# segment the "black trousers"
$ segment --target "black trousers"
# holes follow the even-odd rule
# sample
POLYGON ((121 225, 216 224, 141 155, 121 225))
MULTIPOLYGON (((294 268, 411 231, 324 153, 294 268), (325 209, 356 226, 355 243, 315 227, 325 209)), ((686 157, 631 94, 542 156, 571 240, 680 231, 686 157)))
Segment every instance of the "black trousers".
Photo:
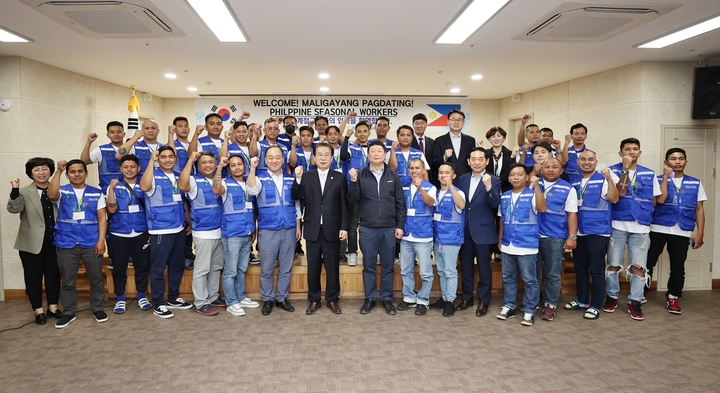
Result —
POLYGON ((26 292, 33 309, 38 309, 43 307, 42 303, 43 279, 44 277, 47 304, 58 304, 60 287, 60 275, 55 247, 50 240, 45 240, 42 248, 39 254, 34 254, 22 251, 18 251, 24 271, 24 279, 26 288, 26 292))
POLYGON ((318 235, 318 241, 310 241, 306 239, 306 246, 308 290, 308 301, 317 302, 321 300, 321 282, 322 264, 325 263, 326 279, 326 284, 325 299, 329 302, 337 302, 340 290, 339 269, 339 257, 340 241, 327 241, 325 237, 323 228, 321 225, 318 235))
POLYGON ((490 253, 491 245, 484 245, 474 244, 468 227, 466 225, 464 243, 460 248, 459 255, 461 263, 462 281, 462 300, 468 301, 473 299, 474 269, 476 259, 479 275, 479 280, 477 284, 477 293, 478 299, 486 304, 490 303, 492 283, 492 270, 490 264, 490 253))
MULTIPOLYGON (((666 245, 670 263, 670 272, 667 284, 667 289, 666 296, 671 295, 681 297, 684 285, 685 275, 684 265, 686 260, 689 246, 689 238, 687 237, 654 232, 651 231, 649 235, 650 239, 650 246, 648 250, 647 263, 648 273, 652 276, 654 268, 666 245)), ((650 288, 646 287, 646 290, 650 288)))
POLYGON ((126 238, 110 234, 108 240, 108 244, 112 244, 109 254, 113 262, 113 269, 112 273, 115 292, 116 295, 124 295, 126 290, 127 276, 126 274, 128 265, 129 258, 132 257, 135 274, 135 285, 138 292, 147 292, 148 280, 150 269, 150 255, 151 251, 148 245, 149 234, 146 232, 132 238, 126 238))

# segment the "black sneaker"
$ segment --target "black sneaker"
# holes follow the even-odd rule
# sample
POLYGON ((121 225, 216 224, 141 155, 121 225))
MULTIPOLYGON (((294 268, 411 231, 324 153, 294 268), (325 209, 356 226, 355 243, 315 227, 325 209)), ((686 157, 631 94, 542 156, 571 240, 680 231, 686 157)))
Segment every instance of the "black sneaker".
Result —
POLYGON ((104 311, 100 310, 93 313, 94 316, 97 322, 100 323, 106 322, 108 320, 108 316, 104 311))
POLYGON ((420 304, 416 306, 415 315, 418 316, 422 316, 426 314, 428 309, 429 308, 425 305, 420 304))
POLYGON ((613 298, 609 296, 606 296, 606 298, 605 302, 602 307, 602 310, 605 312, 610 313, 614 312, 617 307, 618 303, 618 299, 613 298))
POLYGON ((211 302, 211 306, 214 307, 227 307, 225 300, 220 297, 217 298, 217 299, 211 302))
POLYGON ((192 308, 192 304, 186 302, 181 298, 177 297, 174 301, 167 301, 166 305, 168 309, 188 309, 192 308))
POLYGON ((219 312, 218 310, 214 308, 209 304, 205 304, 199 308, 196 308, 196 312, 202 315, 207 316, 213 316, 218 314, 219 312))
POLYGON ((452 302, 447 301, 445 304, 442 315, 444 316, 442 317, 450 317, 454 315, 456 310, 456 308, 452 302))
POLYGON ((56 322, 55 327, 57 329, 62 329, 66 327, 76 319, 75 315, 64 315, 61 319, 56 322))
POLYGON ((429 305, 429 309, 437 310, 444 309, 446 303, 447 303, 444 299, 440 298, 437 301, 429 305))
POLYGON ((171 318, 175 315, 170 311, 169 311, 166 305, 161 305, 153 309, 153 313, 159 317, 163 319, 166 319, 171 318))
POLYGON ((299 255, 303 255, 305 254, 301 244, 298 240, 296 247, 295 253, 299 255))
POLYGON ((506 306, 503 306, 500 312, 496 317, 501 320, 506 320, 517 315, 517 313, 516 309, 513 309, 506 306))
POLYGON ((633 300, 628 305, 628 312, 633 320, 637 320, 640 321, 644 320, 644 316, 642 311, 641 308, 641 302, 633 300))
POLYGON ((416 307, 416 303, 410 303, 403 301, 401 301, 397 306, 397 310, 402 311, 406 311, 411 308, 414 307, 416 307))

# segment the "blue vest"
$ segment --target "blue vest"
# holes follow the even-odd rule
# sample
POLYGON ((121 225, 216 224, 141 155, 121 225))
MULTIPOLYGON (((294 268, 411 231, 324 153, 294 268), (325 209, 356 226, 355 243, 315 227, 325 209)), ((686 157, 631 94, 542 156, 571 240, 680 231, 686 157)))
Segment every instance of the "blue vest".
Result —
MULTIPOLYGON (((183 145, 181 142, 176 139, 174 142, 175 148, 177 153, 177 157, 176 162, 174 166, 174 172, 180 173, 185 167, 189 158, 187 149, 183 145)), ((194 173, 194 167, 192 173, 194 173)))
POLYGON ((564 172, 567 173, 568 177, 573 184, 577 181, 582 181, 582 174, 579 168, 578 162, 579 154, 587 150, 586 145, 580 150, 576 150, 573 145, 568 148, 568 156, 567 162, 564 167, 564 172))
MULTIPOLYGON (((120 182, 115 189, 115 195, 118 206, 116 213, 113 214, 109 224, 110 226, 110 232, 121 234, 129 234, 133 231, 140 233, 147 231, 147 227, 145 209, 130 192, 124 184, 120 182), (137 212, 130 212, 130 206, 133 206, 133 210, 137 208, 137 212)), ((137 183, 133 188, 140 199, 143 198, 144 194, 137 183)))
MULTIPOLYGON (((678 222, 681 230, 690 231, 694 230, 697 216, 696 215, 697 200, 700 183, 699 179, 685 175, 682 180, 680 190, 676 190, 675 183, 670 179, 668 179, 668 195, 665 203, 656 205, 652 217, 652 224, 672 227, 678 222)), ((658 181, 662 181, 662 176, 657 176, 658 181)))
MULTIPOLYGON (((307 159, 304 153, 303 147, 297 146, 296 149, 297 162, 296 167, 302 167, 304 172, 307 172, 311 170, 315 170, 317 167, 311 164, 311 159, 307 159)), ((312 153, 311 156, 312 158, 312 153)))
MULTIPOLYGON (((442 199, 438 199, 435 212, 433 233, 435 242, 446 245, 460 245, 464 243, 464 232, 465 210, 458 214, 451 191, 448 189, 442 199)), ((438 189, 438 198, 442 191, 438 189)), ((453 186, 458 192, 460 189, 453 186)))
POLYGON ((258 207, 258 225, 259 229, 277 230, 284 228, 296 228, 296 213, 295 202, 291 194, 292 185, 295 180, 293 176, 283 173, 283 189, 281 195, 268 171, 264 170, 256 174, 257 180, 262 183, 262 189, 256 199, 258 207))
MULTIPOLYGON (((433 216, 434 210, 433 206, 427 206, 419 192, 417 192, 412 196, 410 192, 410 186, 404 186, 403 189, 407 208, 416 210, 414 216, 407 215, 404 228, 404 237, 411 235, 415 238, 431 238, 434 236, 433 227, 433 216)), ((432 189, 433 185, 427 181, 423 181, 421 185, 422 189, 427 193, 432 189)))
POLYGON ((565 202, 567 201, 572 185, 562 179, 558 179, 556 183, 547 189, 544 188, 544 181, 540 184, 545 196, 547 205, 546 212, 538 214, 538 221, 540 234, 551 238, 560 239, 566 239, 568 236, 568 216, 565 210, 565 202))
MULTIPOLYGON (((138 157, 140 165, 140 173, 143 174, 148 165, 152 155, 155 150, 152 150, 144 140, 136 142, 134 146, 135 154, 138 157)), ((158 142, 157 145, 158 149, 164 145, 158 142)))
POLYGON ((409 186, 412 181, 409 171, 409 166, 411 161, 415 159, 421 159, 425 155, 419 150, 411 147, 408 155, 408 159, 406 161, 404 155, 400 149, 401 148, 396 148, 395 154, 398 166, 396 170, 401 180, 403 187, 409 186))
MULTIPOLYGON (((532 168, 535 164, 535 162, 533 154, 533 147, 531 146, 528 150, 526 155, 525 158, 525 162, 524 166, 532 168)), ((520 146, 520 154, 522 154, 524 150, 524 146, 520 146)))
POLYGON ((353 143, 349 143, 348 147, 348 151, 351 157, 348 161, 345 161, 345 171, 347 180, 349 185, 350 180, 349 171, 350 169, 355 168, 358 172, 362 169, 368 165, 368 160, 365 151, 362 146, 353 143))
POLYGON ((529 188, 525 188, 518 197, 515 204, 512 203, 512 190, 506 191, 501 197, 501 202, 500 207, 502 211, 503 229, 502 244, 508 246, 512 242, 514 246, 525 248, 538 248, 539 244, 539 229, 537 215, 532 208, 532 199, 534 195, 534 191, 529 188))
MULTIPOLYGON (((386 147, 385 149, 386 153, 390 151, 393 143, 394 141, 388 138, 386 138, 385 147, 386 147)), ((368 141, 368 145, 378 139, 376 138, 374 139, 369 139, 368 141)))
POLYGON ((193 176, 196 182, 197 190, 195 198, 190 200, 191 204, 191 213, 192 229, 196 231, 208 231, 218 229, 221 225, 221 217, 220 198, 212 192, 212 181, 199 174, 193 176))
POLYGON ((222 219, 222 237, 226 238, 251 235, 255 228, 255 220, 252 206, 246 207, 247 203, 253 204, 255 198, 247 194, 236 180, 232 178, 225 179, 226 185, 226 198, 223 204, 222 219))
MULTIPOLYGON (((200 147, 199 151, 202 152, 208 151, 213 153, 215 157, 216 164, 219 164, 220 149, 216 145, 213 140, 209 136, 206 136, 198 138, 199 147, 200 147)), ((224 141, 220 138, 221 143, 224 141)))
MULTIPOLYGON (((653 182, 657 181, 654 173, 651 169, 637 165, 634 181, 632 178, 628 179, 628 189, 625 197, 620 197, 619 201, 615 204, 612 210, 612 219, 620 221, 637 221, 642 225, 650 225, 652 220, 653 202, 653 182)), ((609 167, 619 178, 623 165, 619 163, 609 167)))
POLYGON ((97 211, 98 202, 103 195, 101 190, 90 186, 86 186, 83 192, 82 201, 78 201, 74 188, 69 184, 60 187, 60 197, 58 209, 58 217, 56 221, 55 228, 54 245, 59 248, 70 249, 78 245, 82 248, 90 249, 94 248, 99 239, 97 211), (78 220, 76 214, 83 217, 78 220))
MULTIPOLYGON (((250 163, 249 156, 242 150, 240 146, 235 143, 230 143, 228 146, 228 158, 234 156, 240 156, 244 163, 245 169, 244 174, 244 178, 247 179, 250 169, 250 163)), ((249 147, 248 150, 249 152, 249 147)))
MULTIPOLYGON (((173 185, 167 175, 162 170, 155 168, 154 173, 155 189, 151 196, 146 196, 147 209, 146 214, 148 230, 164 230, 182 227, 186 225, 183 201, 177 185, 173 185), (181 198, 179 201, 174 201, 177 197, 181 198)), ((174 173, 176 180, 180 177, 178 173, 174 173)))
POLYGON ((582 189, 582 178, 572 184, 576 189, 578 197, 582 202, 578 207, 578 222, 579 232, 585 235, 610 235, 612 232, 612 221, 611 216, 612 210, 612 206, 607 200, 602 198, 602 193, 603 185, 606 180, 604 176, 599 172, 595 172, 588 180, 585 187, 582 189))
MULTIPOLYGON (((256 170, 268 170, 267 166, 265 162, 265 157, 267 149, 271 146, 267 140, 259 141, 259 145, 258 164, 256 170)), ((288 151, 287 147, 283 144, 278 141, 277 146, 280 147, 283 152, 283 158, 282 171, 285 172, 287 165, 286 158, 288 151)))
POLYGON ((111 180, 115 179, 122 180, 123 176, 120 169, 121 165, 120 161, 115 158, 116 152, 112 144, 100 145, 99 149, 102 155, 102 159, 98 165, 99 181, 100 189, 104 191, 110 185, 111 180))
POLYGON ((334 149, 333 147, 334 151, 334 155, 331 161, 330 169, 337 172, 341 173, 345 173, 344 168, 345 170, 345 167, 340 159, 340 149, 334 149))
POLYGON ((289 136, 285 133, 278 135, 277 140, 278 144, 283 146, 285 147, 284 151, 289 151, 289 150, 292 145, 291 137, 289 136))

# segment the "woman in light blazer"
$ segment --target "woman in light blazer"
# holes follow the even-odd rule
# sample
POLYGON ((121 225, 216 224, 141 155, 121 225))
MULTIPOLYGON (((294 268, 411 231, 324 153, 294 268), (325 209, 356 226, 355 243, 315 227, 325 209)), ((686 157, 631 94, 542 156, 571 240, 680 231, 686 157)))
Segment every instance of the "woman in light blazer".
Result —
POLYGON ((60 284, 60 277, 55 248, 53 241, 55 218, 57 214, 57 207, 47 198, 47 188, 52 175, 55 169, 54 160, 47 158, 34 157, 26 162, 26 173, 34 182, 20 189, 20 178, 11 179, 12 190, 6 209, 11 213, 20 214, 20 224, 14 248, 18 250, 23 265, 26 290, 27 295, 35 312, 37 324, 42 325, 47 324, 47 317, 61 318, 64 314, 58 308, 60 284), (46 315, 42 304, 43 276, 45 281, 46 297, 48 308, 46 315))

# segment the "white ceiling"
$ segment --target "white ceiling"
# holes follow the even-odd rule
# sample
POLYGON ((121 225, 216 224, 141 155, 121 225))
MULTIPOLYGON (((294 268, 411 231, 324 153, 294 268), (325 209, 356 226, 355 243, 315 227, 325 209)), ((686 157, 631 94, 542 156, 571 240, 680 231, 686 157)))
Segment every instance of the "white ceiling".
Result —
MULTIPOLYGON (((220 43, 184 0, 152 0, 155 5, 185 33, 185 37, 162 39, 92 39, 72 31, 16 0, 0 0, 0 24, 34 40, 32 44, 0 43, 0 55, 17 55, 124 86, 135 85, 139 90, 167 98, 188 98, 206 94, 320 94, 320 86, 328 86, 331 94, 448 95, 451 87, 461 88, 460 95, 476 98, 500 98, 640 61, 697 61, 699 56, 713 58, 720 54, 720 29, 662 49, 637 49, 633 46, 719 13, 720 0, 652 1, 656 4, 681 3, 681 7, 628 32, 599 43, 564 43, 516 41, 513 37, 563 1, 559 0, 513 0, 462 45, 436 45, 431 42, 462 7, 466 0, 303 0, 228 0, 250 39, 250 43, 220 43), (162 76, 167 72, 175 72, 179 78, 170 81, 162 76), (327 71, 331 78, 322 82, 316 75, 327 71), (469 79, 475 72, 485 76, 480 82, 469 79), (187 86, 199 87, 196 93, 187 92, 187 86)), ((624 1, 636 7, 644 2, 624 1)), ((608 0, 590 0, 594 3, 607 4, 608 0)))

